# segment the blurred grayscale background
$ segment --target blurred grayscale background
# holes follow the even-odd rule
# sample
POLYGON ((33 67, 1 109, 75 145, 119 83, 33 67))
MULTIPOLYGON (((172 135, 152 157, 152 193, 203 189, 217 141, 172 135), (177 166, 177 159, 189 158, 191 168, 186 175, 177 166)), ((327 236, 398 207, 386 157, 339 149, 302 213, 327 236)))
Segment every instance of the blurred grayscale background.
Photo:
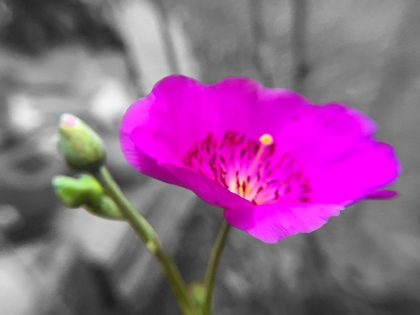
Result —
POLYGON ((211 246, 222 218, 222 212, 199 201, 192 193, 142 176, 128 166, 119 149, 117 131, 123 112, 135 99, 148 93, 154 82, 171 73, 181 73, 211 83, 227 76, 248 76, 261 81, 267 86, 290 88, 302 92, 314 102, 343 102, 363 110, 380 123, 379 138, 394 145, 405 169, 395 188, 401 192, 401 197, 391 201, 369 201, 351 207, 313 234, 293 236, 276 245, 265 244, 237 230, 231 233, 222 261, 216 291, 216 314, 420 314, 420 17, 420 0, 55 0, 0 0, 0 315, 50 315, 179 314, 174 298, 157 264, 125 223, 107 221, 90 215, 81 210, 69 210, 58 204, 50 185, 52 175, 69 174, 56 152, 54 136, 59 116, 63 111, 76 114, 93 126, 104 137, 109 153, 109 167, 133 203, 153 224, 174 256, 188 282, 203 277, 211 246))

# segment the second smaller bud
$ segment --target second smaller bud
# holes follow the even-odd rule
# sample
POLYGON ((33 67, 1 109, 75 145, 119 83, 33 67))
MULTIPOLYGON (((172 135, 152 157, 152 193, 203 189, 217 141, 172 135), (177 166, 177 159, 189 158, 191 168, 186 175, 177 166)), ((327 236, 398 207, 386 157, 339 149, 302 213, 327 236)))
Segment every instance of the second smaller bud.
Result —
POLYGON ((53 178, 52 183, 55 192, 57 196, 64 205, 70 208, 78 208, 82 207, 91 213, 98 216, 109 219, 120 220, 124 218, 118 207, 112 199, 107 195, 99 182, 92 175, 82 175, 78 178, 76 178, 65 176, 57 176, 53 178))

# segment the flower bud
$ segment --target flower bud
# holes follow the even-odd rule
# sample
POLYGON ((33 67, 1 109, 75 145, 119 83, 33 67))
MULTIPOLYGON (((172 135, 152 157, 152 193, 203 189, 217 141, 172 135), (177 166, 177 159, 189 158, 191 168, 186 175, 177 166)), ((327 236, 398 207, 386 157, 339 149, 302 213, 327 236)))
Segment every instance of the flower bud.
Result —
POLYGON ((83 207, 91 213, 104 218, 113 219, 123 219, 123 216, 114 201, 107 195, 99 182, 92 175, 83 175, 78 178, 74 178, 65 176, 57 176, 53 178, 52 183, 56 194, 60 201, 66 206, 70 208, 78 208, 83 207))
POLYGON ((58 149, 64 157, 65 161, 69 168, 75 171, 94 171, 104 164, 106 158, 106 154, 104 144, 102 140, 98 134, 80 119, 70 114, 63 114, 60 119, 58 134, 59 135, 58 144, 58 149))
POLYGON ((91 176, 87 175, 83 175, 79 178, 74 178, 66 176, 57 176, 53 178, 52 182, 55 192, 57 196, 64 205, 70 208, 78 208, 82 206, 92 199, 98 198, 103 193, 103 189, 101 185, 91 176))

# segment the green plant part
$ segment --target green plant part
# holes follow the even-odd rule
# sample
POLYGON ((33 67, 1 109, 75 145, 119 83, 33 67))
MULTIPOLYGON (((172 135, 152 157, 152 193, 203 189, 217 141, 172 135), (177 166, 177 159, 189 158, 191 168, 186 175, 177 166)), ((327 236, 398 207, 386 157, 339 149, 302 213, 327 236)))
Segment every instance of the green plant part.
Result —
POLYGON ((104 164, 106 157, 105 147, 103 141, 97 133, 81 120, 75 116, 70 114, 61 115, 58 131, 58 149, 63 156, 66 163, 71 170, 78 172, 87 172, 94 171, 104 164))
POLYGON ((107 195, 99 182, 92 175, 82 175, 78 178, 76 178, 65 176, 57 176, 53 178, 52 183, 56 194, 60 201, 66 206, 70 208, 78 208, 82 207, 91 213, 98 216, 109 219, 120 220, 124 218, 118 207, 112 199, 107 195))

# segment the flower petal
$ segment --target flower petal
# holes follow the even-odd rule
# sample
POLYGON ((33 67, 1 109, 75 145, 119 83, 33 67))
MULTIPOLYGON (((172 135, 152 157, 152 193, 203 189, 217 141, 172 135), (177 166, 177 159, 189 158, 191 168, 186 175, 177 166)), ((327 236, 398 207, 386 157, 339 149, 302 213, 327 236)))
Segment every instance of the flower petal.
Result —
POLYGON ((366 197, 380 196, 387 197, 384 193, 373 193, 377 189, 389 185, 398 178, 401 170, 400 164, 392 146, 378 141, 369 141, 369 145, 363 150, 347 157, 339 162, 314 171, 311 175, 314 188, 314 202, 327 202, 344 204, 348 204, 366 197))
POLYGON ((391 199, 395 198, 399 196, 399 194, 397 191, 393 190, 374 190, 366 195, 366 198, 369 199, 391 199))
POLYGON ((224 215, 227 221, 233 226, 267 243, 276 243, 291 235, 299 233, 309 233, 319 228, 325 224, 331 216, 338 216, 340 211, 345 207, 333 204, 284 204, 279 203, 277 204, 255 206, 252 211, 245 211, 237 209, 226 209, 224 215))
POLYGON ((159 165, 156 159, 152 158, 137 147, 131 139, 125 135, 121 135, 120 139, 121 143, 121 147, 128 162, 137 170, 146 175, 170 184, 178 185, 182 184, 177 177, 172 174, 168 169, 159 165))
POLYGON ((305 167, 316 165, 317 166, 327 163, 331 163, 353 152, 356 146, 373 136, 377 129, 376 123, 364 114, 356 110, 341 104, 330 104, 322 106, 311 106, 300 112, 283 130, 278 140, 281 146, 281 152, 292 152, 293 156, 305 167))
POLYGON ((231 208, 249 210, 253 208, 253 204, 249 201, 230 191, 217 182, 199 173, 186 168, 175 166, 177 165, 165 164, 163 166, 172 172, 177 178, 181 182, 180 186, 191 190, 199 197, 208 203, 215 206, 224 208, 227 207, 231 208))
POLYGON ((228 130, 237 131, 245 134, 254 140, 258 140, 260 136, 266 133, 270 134, 276 137, 283 127, 302 109, 308 107, 309 103, 304 97, 299 94, 289 90, 283 89, 274 89, 266 88, 258 82, 248 78, 228 78, 217 83, 210 87, 209 99, 210 103, 215 105, 220 116, 220 126, 217 127, 224 132, 228 130))
POLYGON ((400 164, 391 146, 373 139, 377 129, 377 124, 361 112, 341 104, 330 104, 322 106, 314 106, 301 111, 298 116, 283 129, 279 140, 280 146, 279 155, 290 152, 311 180, 311 186, 313 193, 311 201, 317 203, 349 204, 366 197, 374 190, 390 184, 397 178, 400 172, 400 164))

